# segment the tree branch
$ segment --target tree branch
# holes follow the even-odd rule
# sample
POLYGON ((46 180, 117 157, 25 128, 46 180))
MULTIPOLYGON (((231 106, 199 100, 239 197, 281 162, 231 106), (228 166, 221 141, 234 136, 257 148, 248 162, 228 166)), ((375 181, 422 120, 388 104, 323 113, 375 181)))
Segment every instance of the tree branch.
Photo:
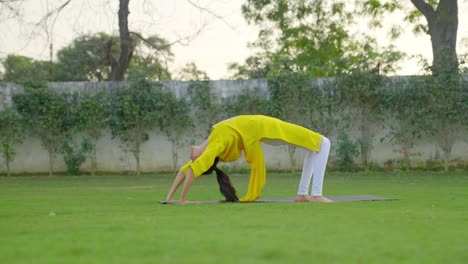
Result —
POLYGON ((411 0, 411 1, 418 10, 425 16, 428 21, 435 15, 435 12, 431 5, 430 5, 423 0, 411 0))
POLYGON ((0 0, 0 9, 1 19, 0 21, 4 21, 10 19, 10 18, 19 17, 20 15, 20 6, 24 0, 0 0), (2 11, 3 7, 7 10, 4 12, 8 13, 8 14, 4 16, 2 11))
POLYGON ((61 12, 72 0, 66 0, 63 4, 56 8, 48 12, 40 21, 36 23, 36 25, 40 25, 41 24, 45 21, 46 21, 52 16, 61 12))
POLYGON ((207 13, 216 18, 219 19, 226 25, 230 28, 235 31, 235 28, 231 25, 221 16, 208 9, 197 4, 190 0, 186 0, 189 4, 202 11, 203 12, 207 13))

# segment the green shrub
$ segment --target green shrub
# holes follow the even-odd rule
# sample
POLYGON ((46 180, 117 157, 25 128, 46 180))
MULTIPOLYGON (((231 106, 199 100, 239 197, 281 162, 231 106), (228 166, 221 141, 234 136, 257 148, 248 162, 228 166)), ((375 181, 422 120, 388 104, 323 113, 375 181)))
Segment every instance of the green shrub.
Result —
POLYGON ((63 153, 63 157, 67 167, 67 171, 69 175, 79 175, 81 165, 86 161, 86 159, 93 149, 93 145, 88 138, 84 138, 79 145, 70 138, 65 140, 62 146, 61 151, 63 153))
POLYGON ((344 170, 350 170, 354 169, 355 165, 354 159, 356 158, 359 153, 356 144, 352 142, 349 136, 343 129, 338 132, 338 136, 337 140, 338 146, 336 151, 337 161, 338 168, 344 170))

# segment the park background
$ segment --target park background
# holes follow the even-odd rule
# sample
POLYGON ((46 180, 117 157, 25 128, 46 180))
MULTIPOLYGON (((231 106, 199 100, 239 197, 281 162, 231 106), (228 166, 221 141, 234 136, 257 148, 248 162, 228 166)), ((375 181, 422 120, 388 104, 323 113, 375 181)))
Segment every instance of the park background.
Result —
MULTIPOLYGON (((468 263, 467 227, 468 175, 466 170, 467 118, 466 42, 468 19, 466 1, 379 0, 331 1, 308 0, 240 1, 210 0, 78 0, 0 0, 0 55, 2 59, 0 105, 1 173, 15 173, 0 178, 0 263, 303 263, 468 263), (225 117, 243 113, 266 113, 316 130, 332 138, 334 146, 323 189, 326 196, 368 194, 399 199, 385 202, 319 203, 234 203, 163 205, 157 201, 165 199, 176 169, 184 160, 189 146, 208 134, 209 126, 225 117), (139 173, 136 160, 140 160, 143 173, 139 173), (97 160, 88 160, 95 149, 97 160)), ((295 195, 300 174, 301 151, 293 148, 273 147, 266 149, 269 173, 262 197, 282 197, 295 195)), ((199 177, 190 190, 189 200, 223 199, 213 176, 199 177)), ((247 190, 249 172, 242 160, 226 169, 240 196, 247 190)))
MULTIPOLYGON (((248 1, 235 3, 206 1, 136 2, 125 1, 79 2, 70 0, 58 1, 22 1, 2 2, 0 10, 5 18, 1 26, 5 28, 4 45, 2 97, 5 106, 19 113, 17 122, 29 123, 22 128, 13 126, 5 118, 4 127, 20 133, 4 133, 3 139, 10 138, 2 144, 5 163, 3 171, 18 173, 65 171, 70 162, 77 162, 83 137, 83 120, 54 116, 49 101, 37 101, 43 89, 51 89, 43 95, 53 98, 58 92, 69 105, 77 108, 67 91, 73 90, 90 95, 88 87, 110 87, 108 81, 121 82, 114 90, 134 89, 152 96, 171 90, 179 104, 189 104, 189 125, 183 123, 190 136, 177 134, 177 140, 164 129, 174 125, 157 119, 174 119, 170 113, 152 104, 143 119, 148 119, 138 133, 129 138, 130 129, 140 126, 133 120, 117 120, 115 108, 110 109, 109 124, 100 124, 103 135, 95 138, 87 152, 95 152, 92 161, 83 166, 84 171, 99 170, 107 172, 176 170, 190 146, 206 137, 210 126, 224 118, 239 114, 267 114, 308 127, 330 137, 336 143, 331 165, 348 163, 350 169, 376 167, 389 169, 413 167, 435 169, 466 168, 466 115, 467 99, 465 71, 466 30, 464 22, 466 10, 464 1, 442 1, 438 2, 358 1, 351 2, 293 1, 264 2, 248 1), (180 46, 192 47, 212 30, 221 40, 242 41, 244 47, 234 48, 229 45, 203 44, 191 52, 196 59, 180 67, 180 46), (215 64, 224 59, 225 75, 233 81, 213 81, 200 65, 215 64), (27 100, 37 103, 39 108, 25 107, 27 100), (40 119, 61 120, 62 124, 44 122, 40 119), (227 109, 219 106, 232 104, 235 100, 238 105, 227 109), (141 90, 151 82, 159 86, 141 90), (224 49, 224 55, 213 55, 218 49, 224 49), (212 55, 200 60, 199 53, 212 55), (250 55, 241 54, 246 45, 250 55), (254 36, 253 40, 244 36, 246 32, 254 36), (117 133, 115 124, 122 125, 117 133)), ((302 153, 295 155, 295 148, 266 149, 270 169, 297 170, 302 153)), ((215 78, 221 77, 219 64, 214 69, 209 67, 215 78)), ((235 163, 236 170, 244 170, 242 163, 235 163)))

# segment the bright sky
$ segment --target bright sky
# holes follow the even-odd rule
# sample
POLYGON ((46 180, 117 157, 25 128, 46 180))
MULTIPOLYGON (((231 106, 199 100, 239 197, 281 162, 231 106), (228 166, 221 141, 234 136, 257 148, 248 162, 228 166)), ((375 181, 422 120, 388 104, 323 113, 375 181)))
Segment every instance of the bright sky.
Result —
MULTIPOLYGON (((251 25, 247 25, 240 11, 243 0, 132 0, 130 6, 129 27, 131 31, 141 32, 146 36, 157 34, 171 42, 186 37, 197 35, 194 39, 184 45, 176 44, 171 47, 175 57, 169 68, 174 71, 179 69, 189 62, 195 62, 200 69, 206 72, 211 79, 224 79, 228 78, 227 67, 230 62, 243 62, 253 51, 248 48, 248 43, 256 40, 258 29, 251 25), (216 15, 201 11, 189 3, 192 2, 211 11, 216 15)), ((73 0, 57 18, 55 22, 50 21, 46 26, 34 27, 33 22, 37 22, 43 15, 66 0, 26 0, 23 5, 25 17, 22 25, 12 20, 0 20, 0 57, 4 58, 8 54, 12 53, 45 60, 49 58, 49 43, 53 42, 54 52, 67 45, 75 38, 81 34, 88 34, 102 31, 111 34, 118 34, 118 22, 117 18, 118 0, 73 0)), ((412 55, 421 54, 429 60, 432 60, 430 39, 427 35, 414 37, 410 28, 399 41, 394 42, 398 49, 412 55)), ((464 1, 459 1, 459 22, 458 41, 459 53, 468 52, 468 4, 464 1)), ((401 63, 402 68, 397 74, 405 75, 417 73, 419 68, 415 59, 401 63)), ((380 31, 375 32, 384 46, 390 43, 380 31)), ((4 14, 0 12, 2 19, 4 14)))

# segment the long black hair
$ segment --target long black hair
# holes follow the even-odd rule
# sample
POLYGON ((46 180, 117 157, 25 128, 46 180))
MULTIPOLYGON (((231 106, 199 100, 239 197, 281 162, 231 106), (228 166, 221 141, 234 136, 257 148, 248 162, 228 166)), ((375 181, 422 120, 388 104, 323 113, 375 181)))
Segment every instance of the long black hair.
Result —
POLYGON ((205 175, 210 174, 214 171, 216 172, 219 189, 222 195, 226 198, 226 202, 238 202, 239 200, 236 190, 233 186, 228 175, 218 168, 217 169, 217 164, 220 158, 216 158, 213 164, 207 171, 202 174, 205 175))

